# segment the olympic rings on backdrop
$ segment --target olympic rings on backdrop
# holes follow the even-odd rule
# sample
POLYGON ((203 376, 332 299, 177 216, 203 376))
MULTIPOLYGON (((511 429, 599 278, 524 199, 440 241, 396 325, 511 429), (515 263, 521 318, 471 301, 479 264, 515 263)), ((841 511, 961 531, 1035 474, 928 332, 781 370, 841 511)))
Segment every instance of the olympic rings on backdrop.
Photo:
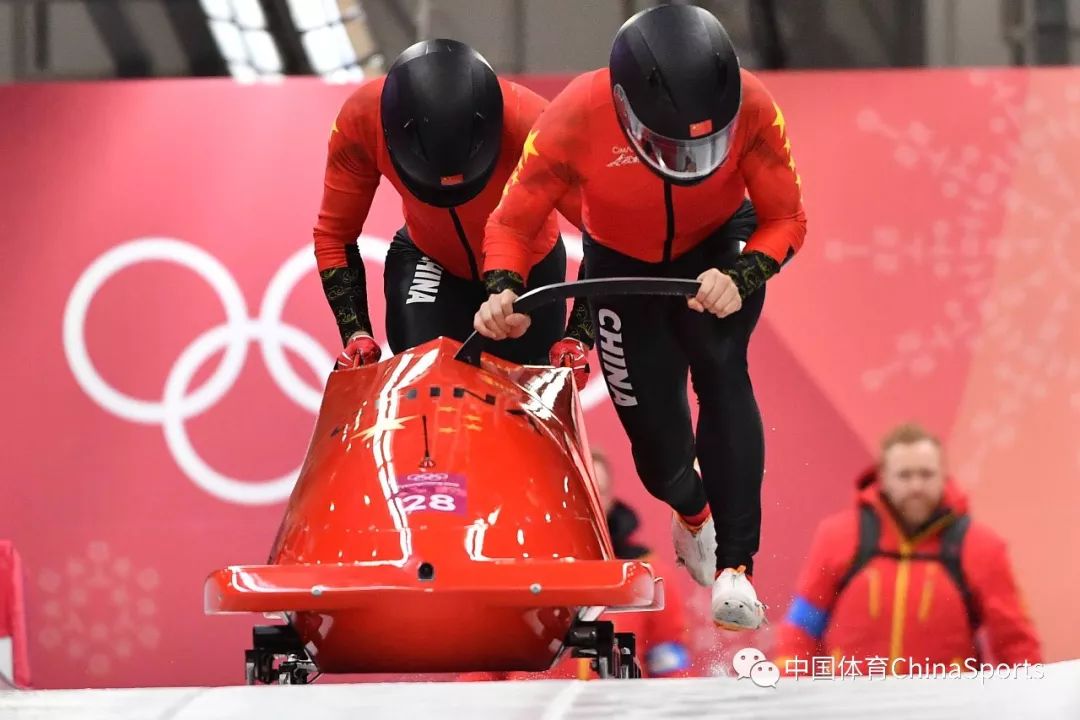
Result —
MULTIPOLYGON (((286 361, 284 347, 298 354, 320 377, 333 366, 333 356, 309 334, 282 321, 282 313, 290 292, 304 275, 315 272, 315 257, 308 246, 298 251, 287 260, 270 281, 257 318, 249 318, 247 306, 237 282, 227 268, 205 250, 181 240, 151 237, 137 239, 110 249, 89 265, 76 282, 65 308, 63 323, 63 343, 68 362, 79 385, 98 405, 115 416, 137 423, 162 425, 167 446, 178 467, 200 488, 224 501, 239 504, 270 504, 287 499, 300 469, 279 478, 261 482, 247 482, 218 473, 199 456, 187 437, 185 422, 217 404, 234 385, 244 367, 249 343, 258 342, 269 373, 283 393, 299 406, 315 414, 321 403, 322 389, 304 382, 286 361), (171 262, 190 269, 205 280, 218 297, 227 321, 198 335, 180 354, 167 375, 161 401, 146 400, 125 395, 104 380, 89 357, 85 335, 86 316, 95 295, 115 274, 131 266, 153 261, 171 262), (197 389, 188 388, 201 365, 222 348, 225 354, 217 370, 197 389)), ((388 244, 380 239, 363 235, 358 241, 362 257, 382 263, 388 244)))
MULTIPOLYGON (((214 469, 200 456, 188 438, 185 423, 217 404, 231 390, 243 370, 250 342, 258 343, 268 371, 280 390, 292 401, 315 415, 321 405, 323 389, 306 383, 285 359, 286 348, 304 360, 320 378, 333 366, 333 355, 305 331, 282 321, 282 314, 290 294, 302 278, 315 272, 315 257, 307 245, 288 258, 270 280, 255 318, 249 317, 247 305, 235 278, 218 259, 195 245, 173 238, 145 237, 113 247, 91 263, 80 276, 68 298, 63 317, 63 347, 76 381, 93 401, 111 414, 134 423, 161 425, 167 447, 178 467, 195 485, 223 501, 245 505, 271 504, 288 499, 300 468, 277 478, 255 482, 232 478, 214 469), (227 320, 201 333, 180 353, 166 377, 161 400, 147 400, 124 394, 104 380, 88 355, 85 333, 88 310, 96 294, 114 275, 130 267, 147 262, 170 262, 189 269, 205 280, 220 301, 227 320), (191 382, 201 366, 221 349, 225 353, 217 369, 200 387, 191 389, 191 382)), ((382 264, 389 244, 383 239, 362 234, 357 243, 364 261, 382 264)), ((581 396, 585 409, 595 406, 607 395, 603 383, 590 383, 581 396)), ((580 241, 567 237, 568 257, 581 259, 580 241)), ((383 346, 384 357, 390 357, 389 347, 383 346)))

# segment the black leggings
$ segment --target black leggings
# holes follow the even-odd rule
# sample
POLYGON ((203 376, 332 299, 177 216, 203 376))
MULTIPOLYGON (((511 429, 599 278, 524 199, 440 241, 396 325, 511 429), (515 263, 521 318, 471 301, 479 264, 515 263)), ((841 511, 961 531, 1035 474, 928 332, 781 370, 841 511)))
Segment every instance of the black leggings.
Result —
MULTIPOLYGON (((749 572, 759 545, 761 511, 760 494, 764 465, 764 431, 747 368, 747 346, 764 305, 764 287, 745 300, 740 311, 723 319, 688 309, 685 298, 629 297, 602 297, 591 303, 601 364, 618 415, 630 440, 637 473, 650 493, 684 515, 698 514, 709 504, 717 527, 717 568, 746 566, 749 572), (700 407, 696 438, 692 426, 686 386, 688 370, 700 407), (693 468, 695 455, 700 463, 701 477, 693 468)), ((585 237, 585 261, 589 277, 650 276, 694 278, 710 267, 726 267, 739 253, 738 241, 746 241, 758 223, 748 200, 728 222, 690 252, 666 264, 648 263, 620 254, 585 237)))
MULTIPOLYGON (((384 291, 386 302, 386 331, 389 344, 395 354, 443 335, 463 342, 472 331, 474 314, 488 297, 482 282, 464 279, 448 273, 433 259, 426 257, 411 240, 406 229, 402 228, 395 235, 385 256, 384 291)), ((563 336, 565 325, 565 303, 555 303, 533 312, 531 327, 521 338, 488 343, 485 350, 501 358, 521 364, 547 364, 549 347, 563 336)), ((552 251, 532 269, 527 280, 528 288, 564 281, 566 269, 565 248, 560 238, 552 251)))

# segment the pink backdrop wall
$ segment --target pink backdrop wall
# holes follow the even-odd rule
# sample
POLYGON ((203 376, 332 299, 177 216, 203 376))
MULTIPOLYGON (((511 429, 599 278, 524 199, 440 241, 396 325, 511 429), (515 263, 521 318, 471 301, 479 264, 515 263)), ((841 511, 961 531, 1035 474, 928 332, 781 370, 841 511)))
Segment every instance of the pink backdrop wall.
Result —
MULTIPOLYGON (((246 87, 215 81, 0 87, 0 226, 6 280, 0 288, 3 466, 0 476, 0 536, 14 541, 26 568, 33 677, 38 687, 236 683, 251 621, 202 616, 201 579, 216 566, 264 561, 293 472, 304 451, 337 337, 316 277, 310 244, 329 126, 348 89, 300 79, 278 87, 246 87)), ((1006 537, 1050 660, 1080 656, 1080 626, 1071 621, 1070 598, 1080 586, 1077 470, 1080 466, 1080 201, 1080 71, 794 73, 766 78, 787 117, 806 198, 810 234, 802 254, 774 282, 752 349, 752 370, 768 434, 764 536, 756 580, 776 622, 787 608, 789 588, 819 517, 852 501, 853 476, 870 462, 877 436, 896 420, 917 417, 945 435, 953 468, 973 497, 974 511, 1006 537)), ((624 440, 598 377, 587 392, 590 439, 613 455, 619 493, 642 510, 645 540, 668 555, 668 514, 637 487, 624 440)), ((383 192, 365 230, 374 318, 382 314, 380 250, 401 222, 394 196, 383 192)), ((703 670, 736 640, 701 622, 694 639, 703 670)), ((707 594, 685 587, 692 615, 707 613, 707 594)), ((537 78, 527 81, 550 96, 567 78, 537 78)))

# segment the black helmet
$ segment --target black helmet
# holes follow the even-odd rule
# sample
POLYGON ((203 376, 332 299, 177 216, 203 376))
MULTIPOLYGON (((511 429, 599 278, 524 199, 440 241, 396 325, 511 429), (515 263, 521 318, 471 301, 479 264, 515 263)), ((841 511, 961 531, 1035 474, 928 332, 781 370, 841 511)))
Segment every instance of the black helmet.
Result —
POLYGON ((614 104, 619 122, 640 159, 658 175, 676 184, 693 184, 712 174, 726 159, 741 101, 740 67, 734 47, 719 20, 703 8, 685 5, 664 5, 637 13, 624 24, 614 39, 609 64, 614 104))
POLYGON ((411 193, 424 203, 440 207, 450 207, 467 202, 481 192, 494 170, 500 152, 503 112, 502 92, 495 73, 481 55, 464 43, 447 39, 436 39, 417 43, 405 50, 394 62, 386 76, 380 102, 381 120, 391 161, 401 180, 411 193))

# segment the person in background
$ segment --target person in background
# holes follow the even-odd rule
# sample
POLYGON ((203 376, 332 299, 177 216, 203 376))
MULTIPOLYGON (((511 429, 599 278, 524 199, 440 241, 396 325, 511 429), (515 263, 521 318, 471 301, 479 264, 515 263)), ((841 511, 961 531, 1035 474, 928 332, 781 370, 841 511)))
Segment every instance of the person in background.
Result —
POLYGON ((950 670, 968 671, 985 661, 1015 665, 1041 663, 1040 643, 1016 584, 1003 540, 988 527, 972 519, 964 492, 947 474, 941 441, 917 424, 904 424, 889 432, 882 441, 877 468, 859 479, 855 507, 825 519, 819 526, 797 586, 796 595, 780 631, 773 657, 782 671, 803 668, 814 656, 855 659, 865 675, 869 658, 886 658, 889 674, 912 674, 912 664, 942 663, 950 670))

